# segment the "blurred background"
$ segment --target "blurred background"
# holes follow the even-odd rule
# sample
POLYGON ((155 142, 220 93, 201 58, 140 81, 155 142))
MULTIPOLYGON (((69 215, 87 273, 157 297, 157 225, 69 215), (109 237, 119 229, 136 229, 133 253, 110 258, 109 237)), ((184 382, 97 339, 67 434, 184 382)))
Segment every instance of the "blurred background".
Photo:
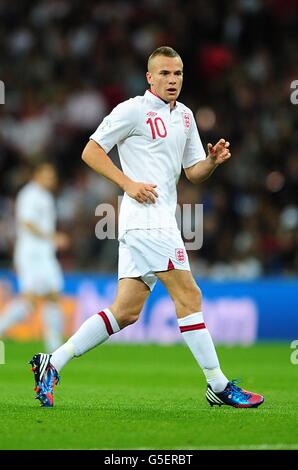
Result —
MULTIPOLYGON (((74 292, 72 273, 99 273, 105 281, 92 281, 87 298, 93 292, 99 303, 113 295, 117 268, 117 240, 97 240, 94 232, 96 223, 95 208, 99 203, 108 202, 116 207, 119 189, 89 170, 81 160, 81 153, 90 135, 116 104, 130 97, 143 94, 147 87, 145 77, 148 54, 161 45, 170 45, 180 53, 184 62, 185 78, 180 100, 193 110, 204 146, 223 137, 231 142, 232 160, 217 170, 212 177, 199 186, 193 186, 182 176, 178 189, 179 203, 201 203, 204 207, 204 243, 201 249, 189 253, 193 272, 210 297, 210 311, 214 311, 214 302, 225 301, 226 292, 238 299, 234 306, 235 313, 247 311, 249 302, 254 332, 248 342, 260 336, 267 323, 260 329, 262 317, 282 308, 291 309, 288 336, 296 324, 297 301, 298 233, 297 183, 298 179, 298 106, 291 102, 291 82, 298 79, 297 29, 298 3, 294 0, 198 0, 170 1, 166 0, 86 1, 47 0, 34 2, 2 0, 0 4, 0 39, 1 45, 0 78, 5 84, 5 105, 0 105, 0 262, 4 279, 15 283, 11 274, 14 237, 14 201, 16 193, 29 179, 31 163, 48 158, 57 166, 60 178, 57 200, 59 229, 71 234, 72 242, 70 248, 58 256, 70 281, 67 292, 72 296, 74 292), (237 303, 239 299, 245 299, 246 307, 237 303), (286 308, 285 299, 291 303, 286 308)), ((220 307, 226 320, 234 309, 230 306, 220 307)), ((118 163, 117 149, 109 155, 118 163)), ((160 286, 154 295, 161 295, 160 286)))

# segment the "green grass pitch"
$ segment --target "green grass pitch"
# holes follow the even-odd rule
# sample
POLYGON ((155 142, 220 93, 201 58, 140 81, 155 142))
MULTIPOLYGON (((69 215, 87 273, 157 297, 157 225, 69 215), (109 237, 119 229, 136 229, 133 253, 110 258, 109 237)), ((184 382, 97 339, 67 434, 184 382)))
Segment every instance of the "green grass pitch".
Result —
POLYGON ((40 408, 38 402, 34 400, 33 377, 26 362, 43 347, 39 344, 6 342, 6 364, 0 366, 1 388, 0 392, 1 408, 0 449, 213 449, 298 449, 298 379, 298 365, 292 365, 290 361, 291 350, 288 344, 260 344, 250 347, 217 347, 223 369, 230 378, 242 378, 243 387, 265 394, 265 403, 258 409, 236 409, 228 407, 210 407, 204 396, 205 382, 202 373, 185 345, 168 346, 146 345, 126 345, 110 344, 104 345, 73 361, 62 371, 61 380, 55 391, 55 406, 51 409, 40 408))

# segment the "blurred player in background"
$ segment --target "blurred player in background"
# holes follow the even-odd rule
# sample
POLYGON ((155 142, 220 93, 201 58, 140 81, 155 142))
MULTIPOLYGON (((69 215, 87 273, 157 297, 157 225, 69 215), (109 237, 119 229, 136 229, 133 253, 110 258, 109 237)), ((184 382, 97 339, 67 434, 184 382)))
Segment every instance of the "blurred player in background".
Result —
POLYGON ((42 162, 35 167, 32 178, 19 192, 16 199, 16 241, 14 253, 14 262, 20 290, 20 296, 8 304, 5 310, 0 317, 0 338, 13 325, 25 319, 33 310, 36 306, 38 301, 42 301, 42 318, 45 342, 47 351, 51 352, 61 345, 63 337, 63 316, 59 305, 60 295, 63 285, 63 277, 61 268, 56 257, 56 249, 62 249, 68 247, 68 238, 66 234, 56 232, 56 213, 54 197, 52 193, 57 185, 57 174, 53 164, 42 162))
POLYGON ((201 292, 191 273, 187 255, 175 217, 177 198, 176 186, 183 166, 187 178, 195 184, 207 179, 218 166, 230 158, 229 143, 222 139, 215 145, 208 144, 207 158, 201 142, 192 111, 177 100, 181 90, 183 78, 183 63, 178 53, 169 47, 162 47, 153 52, 148 61, 147 80, 151 88, 142 95, 119 104, 103 121, 85 147, 82 158, 95 171, 118 185, 124 192, 119 219, 119 252, 118 289, 114 304, 90 317, 68 341, 50 356, 46 354, 36 354, 31 361, 35 375, 37 397, 43 406, 53 406, 53 389, 59 379, 58 373, 67 362, 104 342, 113 334, 137 320, 147 298, 159 278, 165 286, 175 305, 180 330, 187 344, 203 371, 207 382, 206 398, 211 405, 227 405, 237 407, 258 407, 263 401, 263 396, 243 390, 227 378, 221 370, 213 342, 203 320, 201 292), (117 144, 123 172, 115 166, 107 154, 117 144))

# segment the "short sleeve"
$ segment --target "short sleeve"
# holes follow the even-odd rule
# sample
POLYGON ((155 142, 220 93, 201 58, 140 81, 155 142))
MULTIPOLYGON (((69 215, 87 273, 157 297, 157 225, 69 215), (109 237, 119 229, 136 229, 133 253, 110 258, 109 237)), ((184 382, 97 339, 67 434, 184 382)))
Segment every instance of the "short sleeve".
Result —
POLYGON ((126 138, 132 135, 137 126, 138 121, 139 107, 136 99, 131 99, 117 105, 109 115, 105 117, 94 133, 89 137, 99 144, 104 150, 107 153, 117 144, 126 138))
POLYGON ((183 155, 182 164, 183 168, 187 168, 192 166, 198 162, 206 158, 206 154, 201 141, 195 120, 193 115, 191 112, 191 126, 188 137, 186 143, 183 155))

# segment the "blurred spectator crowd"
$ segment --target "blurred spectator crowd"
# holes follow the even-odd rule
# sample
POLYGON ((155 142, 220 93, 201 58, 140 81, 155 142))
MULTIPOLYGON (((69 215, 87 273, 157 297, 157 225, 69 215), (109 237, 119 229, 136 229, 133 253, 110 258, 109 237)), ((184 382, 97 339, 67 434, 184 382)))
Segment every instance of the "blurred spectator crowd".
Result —
MULTIPOLYGON (((181 54, 185 68, 184 85, 180 99, 194 111, 204 146, 223 137, 231 142, 232 158, 200 186, 193 186, 182 176, 178 187, 179 203, 204 204, 204 242, 201 249, 189 253, 194 274, 219 279, 247 279, 265 275, 295 275, 298 267, 298 215, 297 194, 298 172, 298 106, 291 102, 291 81, 298 80, 297 41, 297 0, 122 0, 109 1, 21 0, 17 2, 2 0, 0 4, 0 41, 1 45, 0 78, 5 83, 5 104, 0 107, 0 267, 10 267, 14 237, 14 197, 29 176, 31 163, 44 159, 51 160, 57 167, 60 179, 57 201, 59 228, 71 234, 72 247, 60 256, 65 269, 112 271, 117 270, 117 240, 99 240, 95 237, 96 205, 105 202, 117 207, 118 188, 89 170, 81 160, 82 149, 101 120, 116 104, 132 96, 143 94, 147 86, 145 79, 147 57, 157 46, 170 45, 181 54)), ((119 162, 115 148, 110 154, 114 161, 119 162)))

